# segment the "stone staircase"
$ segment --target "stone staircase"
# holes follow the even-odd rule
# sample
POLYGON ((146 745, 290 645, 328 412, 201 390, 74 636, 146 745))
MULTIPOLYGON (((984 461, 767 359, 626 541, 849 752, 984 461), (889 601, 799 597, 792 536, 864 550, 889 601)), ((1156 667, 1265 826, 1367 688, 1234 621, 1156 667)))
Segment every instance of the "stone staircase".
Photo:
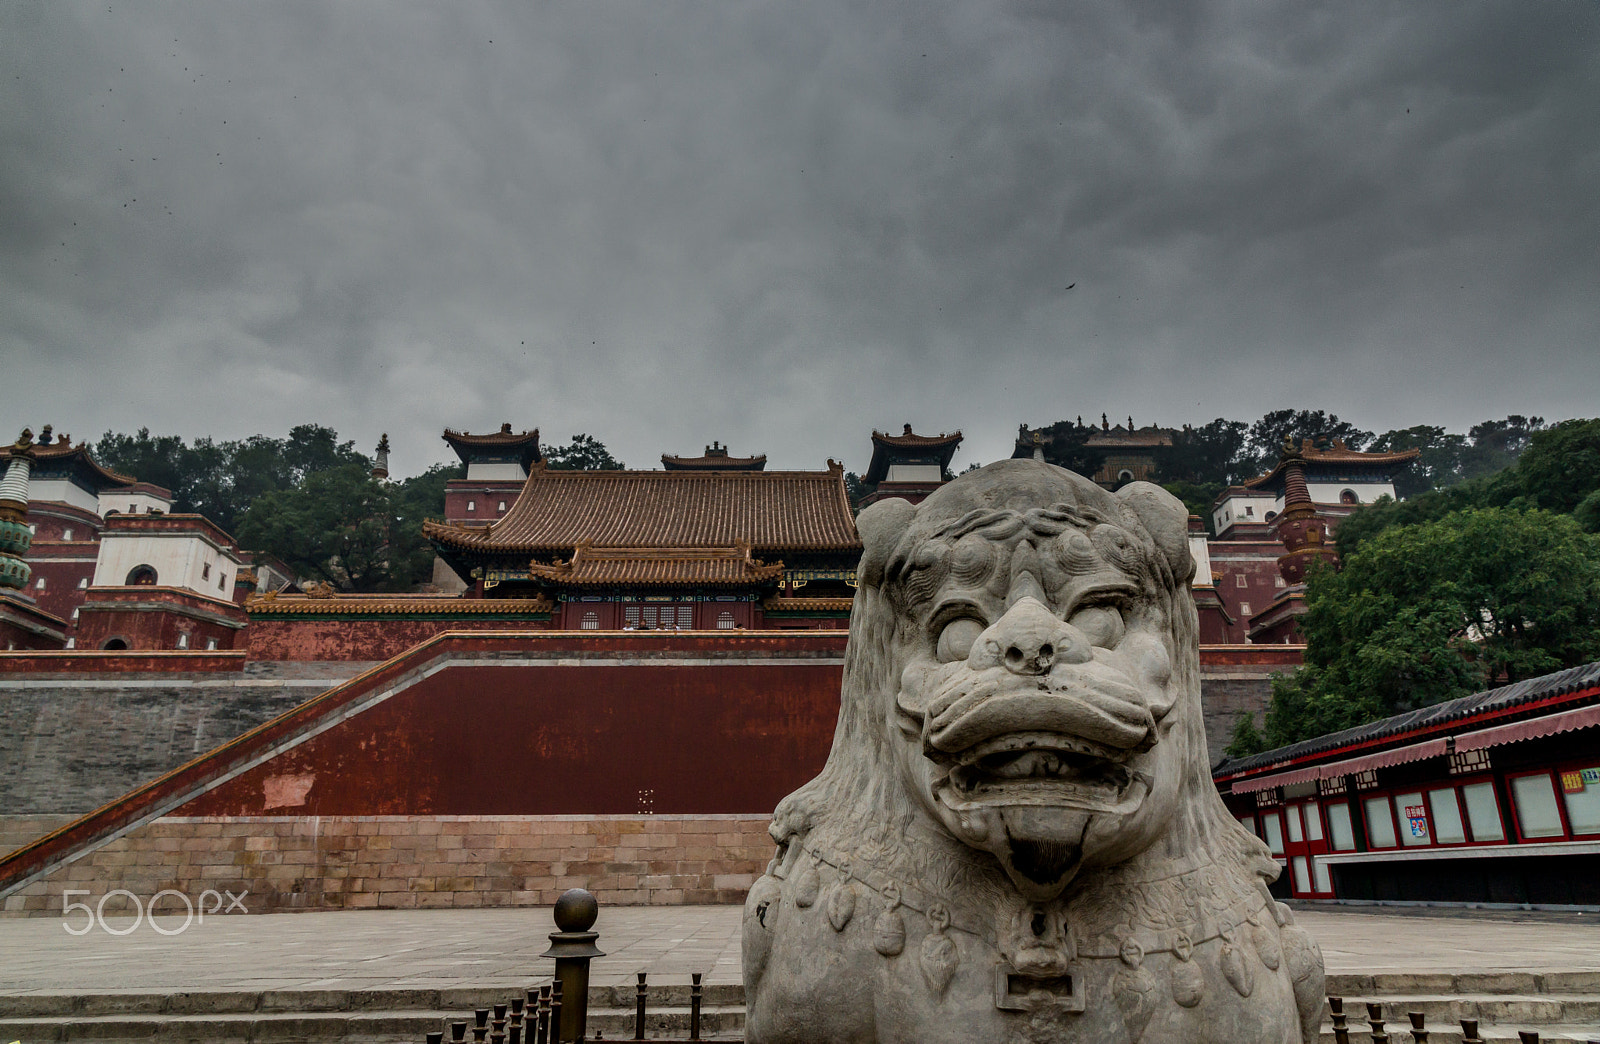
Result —
MULTIPOLYGON (((1600 972, 1513 973, 1328 975, 1327 994, 1342 997, 1351 1040, 1363 1044, 1371 1039, 1366 1003, 1380 1002, 1387 1032, 1393 1044, 1411 1044, 1413 1038, 1408 1012, 1423 1012, 1429 1044, 1461 1044, 1461 1018, 1479 1020, 1478 1035, 1486 1041, 1519 1041, 1519 1030, 1538 1031, 1541 1041, 1600 1041, 1600 972)), ((1334 1044, 1332 1025, 1325 1015, 1321 1044, 1334 1044)))
MULTIPOLYGON (((458 1020, 471 1021, 473 1010, 508 1002, 515 992, 503 989, 400 989, 379 991, 291 990, 78 994, 0 993, 0 1044, 11 1042, 160 1040, 164 1044, 233 1044, 237 1042, 379 1044, 421 1044, 426 1033, 458 1020)), ((1352 1042, 1368 1044, 1367 1002, 1381 1002, 1391 1044, 1413 1044, 1407 1012, 1423 1011, 1430 1044, 1461 1044, 1460 1018, 1477 1018, 1480 1036, 1487 1042, 1517 1042, 1519 1030, 1536 1030, 1544 1041, 1600 1041, 1600 972, 1547 973, 1329 975, 1328 994, 1343 997, 1352 1042)), ((625 984, 590 988, 588 1027, 591 1040, 597 1029, 608 1041, 633 1038, 635 987, 625 984)), ((688 1039, 690 1008, 688 983, 650 984, 646 1035, 652 1038, 688 1039)), ((738 984, 705 986, 701 1014, 702 1036, 708 1040, 740 1038, 743 1031, 743 988, 738 984)), ((1324 1022, 1321 1044, 1334 1044, 1331 1022, 1324 1022)))
MULTIPOLYGON (((422 1044, 427 1031, 446 1029, 450 1021, 472 1022, 474 1010, 508 1002, 518 993, 505 989, 397 989, 380 991, 290 990, 80 994, 0 993, 0 1044, 91 1040, 104 1043, 154 1039, 165 1044, 235 1044, 246 1041, 285 1044, 338 1041, 344 1044, 422 1044)), ((598 1029, 606 1040, 632 1039, 635 1025, 635 988, 629 985, 591 987, 587 1025, 590 1040, 598 1029)), ((741 985, 710 985, 703 988, 700 1029, 704 1040, 737 1039, 743 1030, 743 990, 741 985)), ((649 1037, 687 1040, 690 1021, 690 985, 650 985, 647 1020, 649 1037)))

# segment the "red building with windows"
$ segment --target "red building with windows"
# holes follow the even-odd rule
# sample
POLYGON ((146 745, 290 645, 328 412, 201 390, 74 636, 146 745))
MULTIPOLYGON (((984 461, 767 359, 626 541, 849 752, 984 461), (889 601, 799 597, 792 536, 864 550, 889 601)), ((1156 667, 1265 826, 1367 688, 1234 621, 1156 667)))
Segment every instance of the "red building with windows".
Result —
POLYGON ((1273 891, 1293 898, 1409 902, 1457 902, 1553 905, 1600 904, 1600 753, 1594 729, 1600 725, 1600 663, 1593 663, 1484 692, 1241 759, 1224 759, 1212 774, 1234 816, 1264 840, 1285 871, 1273 891))

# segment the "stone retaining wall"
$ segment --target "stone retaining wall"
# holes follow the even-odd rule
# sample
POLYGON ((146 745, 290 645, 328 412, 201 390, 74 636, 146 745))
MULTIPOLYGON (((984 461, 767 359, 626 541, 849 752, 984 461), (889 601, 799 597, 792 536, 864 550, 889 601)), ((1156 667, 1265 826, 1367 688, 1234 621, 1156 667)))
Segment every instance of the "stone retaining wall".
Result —
MULTIPOLYGON (((249 913, 350 908, 422 908, 548 906, 568 887, 585 887, 608 905, 738 904, 775 852, 766 815, 638 815, 602 817, 572 816, 163 817, 145 825, 13 893, 3 901, 6 916, 61 916, 67 888, 88 891, 72 898, 96 908, 106 894, 121 888, 145 901, 169 888, 197 901, 207 889, 241 895, 249 913)), ((102 913, 133 913, 133 903, 123 894, 107 899, 102 913)), ((182 912, 182 903, 169 895, 160 902, 162 913, 182 912)))

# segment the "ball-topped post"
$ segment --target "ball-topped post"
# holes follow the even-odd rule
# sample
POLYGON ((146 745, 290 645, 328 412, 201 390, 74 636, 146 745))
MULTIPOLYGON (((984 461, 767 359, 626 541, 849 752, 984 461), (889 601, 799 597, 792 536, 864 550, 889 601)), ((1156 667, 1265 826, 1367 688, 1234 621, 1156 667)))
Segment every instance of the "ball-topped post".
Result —
POLYGON ((554 905, 553 916, 558 931, 550 933, 551 946, 542 956, 555 958, 554 979, 560 983, 563 1002, 558 1025, 552 1027, 553 1044, 582 1041, 586 1031, 587 999, 590 960, 605 955, 594 943, 599 934, 591 930, 598 916, 598 903, 593 894, 582 888, 572 888, 563 893, 554 905))

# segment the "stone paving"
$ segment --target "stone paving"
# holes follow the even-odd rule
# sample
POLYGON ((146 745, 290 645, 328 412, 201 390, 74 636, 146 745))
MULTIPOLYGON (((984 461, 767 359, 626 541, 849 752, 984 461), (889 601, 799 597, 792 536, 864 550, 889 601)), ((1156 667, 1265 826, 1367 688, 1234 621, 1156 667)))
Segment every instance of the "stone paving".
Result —
MULTIPOLYGON (((548 909, 344 911, 340 912, 212 917, 173 936, 160 935, 147 921, 120 937, 96 927, 81 937, 68 934, 64 925, 81 926, 81 919, 0 920, 0 991, 46 993, 254 990, 367 990, 476 987, 519 988, 548 973, 549 961, 540 958, 553 928, 548 909)), ((1600 971, 1600 918, 1593 914, 1519 915, 1454 911, 1442 916, 1303 909, 1295 915, 1320 941, 1330 973, 1371 973, 1600 971)), ((596 960, 593 971, 596 984, 626 984, 637 970, 650 971, 653 984, 686 983, 691 972, 704 972, 707 985, 739 983, 739 906, 629 907, 603 908, 596 928, 607 957, 596 960)), ((132 928, 130 919, 108 919, 110 929, 132 928)), ((162 918, 159 927, 173 932, 183 920, 162 918)))

